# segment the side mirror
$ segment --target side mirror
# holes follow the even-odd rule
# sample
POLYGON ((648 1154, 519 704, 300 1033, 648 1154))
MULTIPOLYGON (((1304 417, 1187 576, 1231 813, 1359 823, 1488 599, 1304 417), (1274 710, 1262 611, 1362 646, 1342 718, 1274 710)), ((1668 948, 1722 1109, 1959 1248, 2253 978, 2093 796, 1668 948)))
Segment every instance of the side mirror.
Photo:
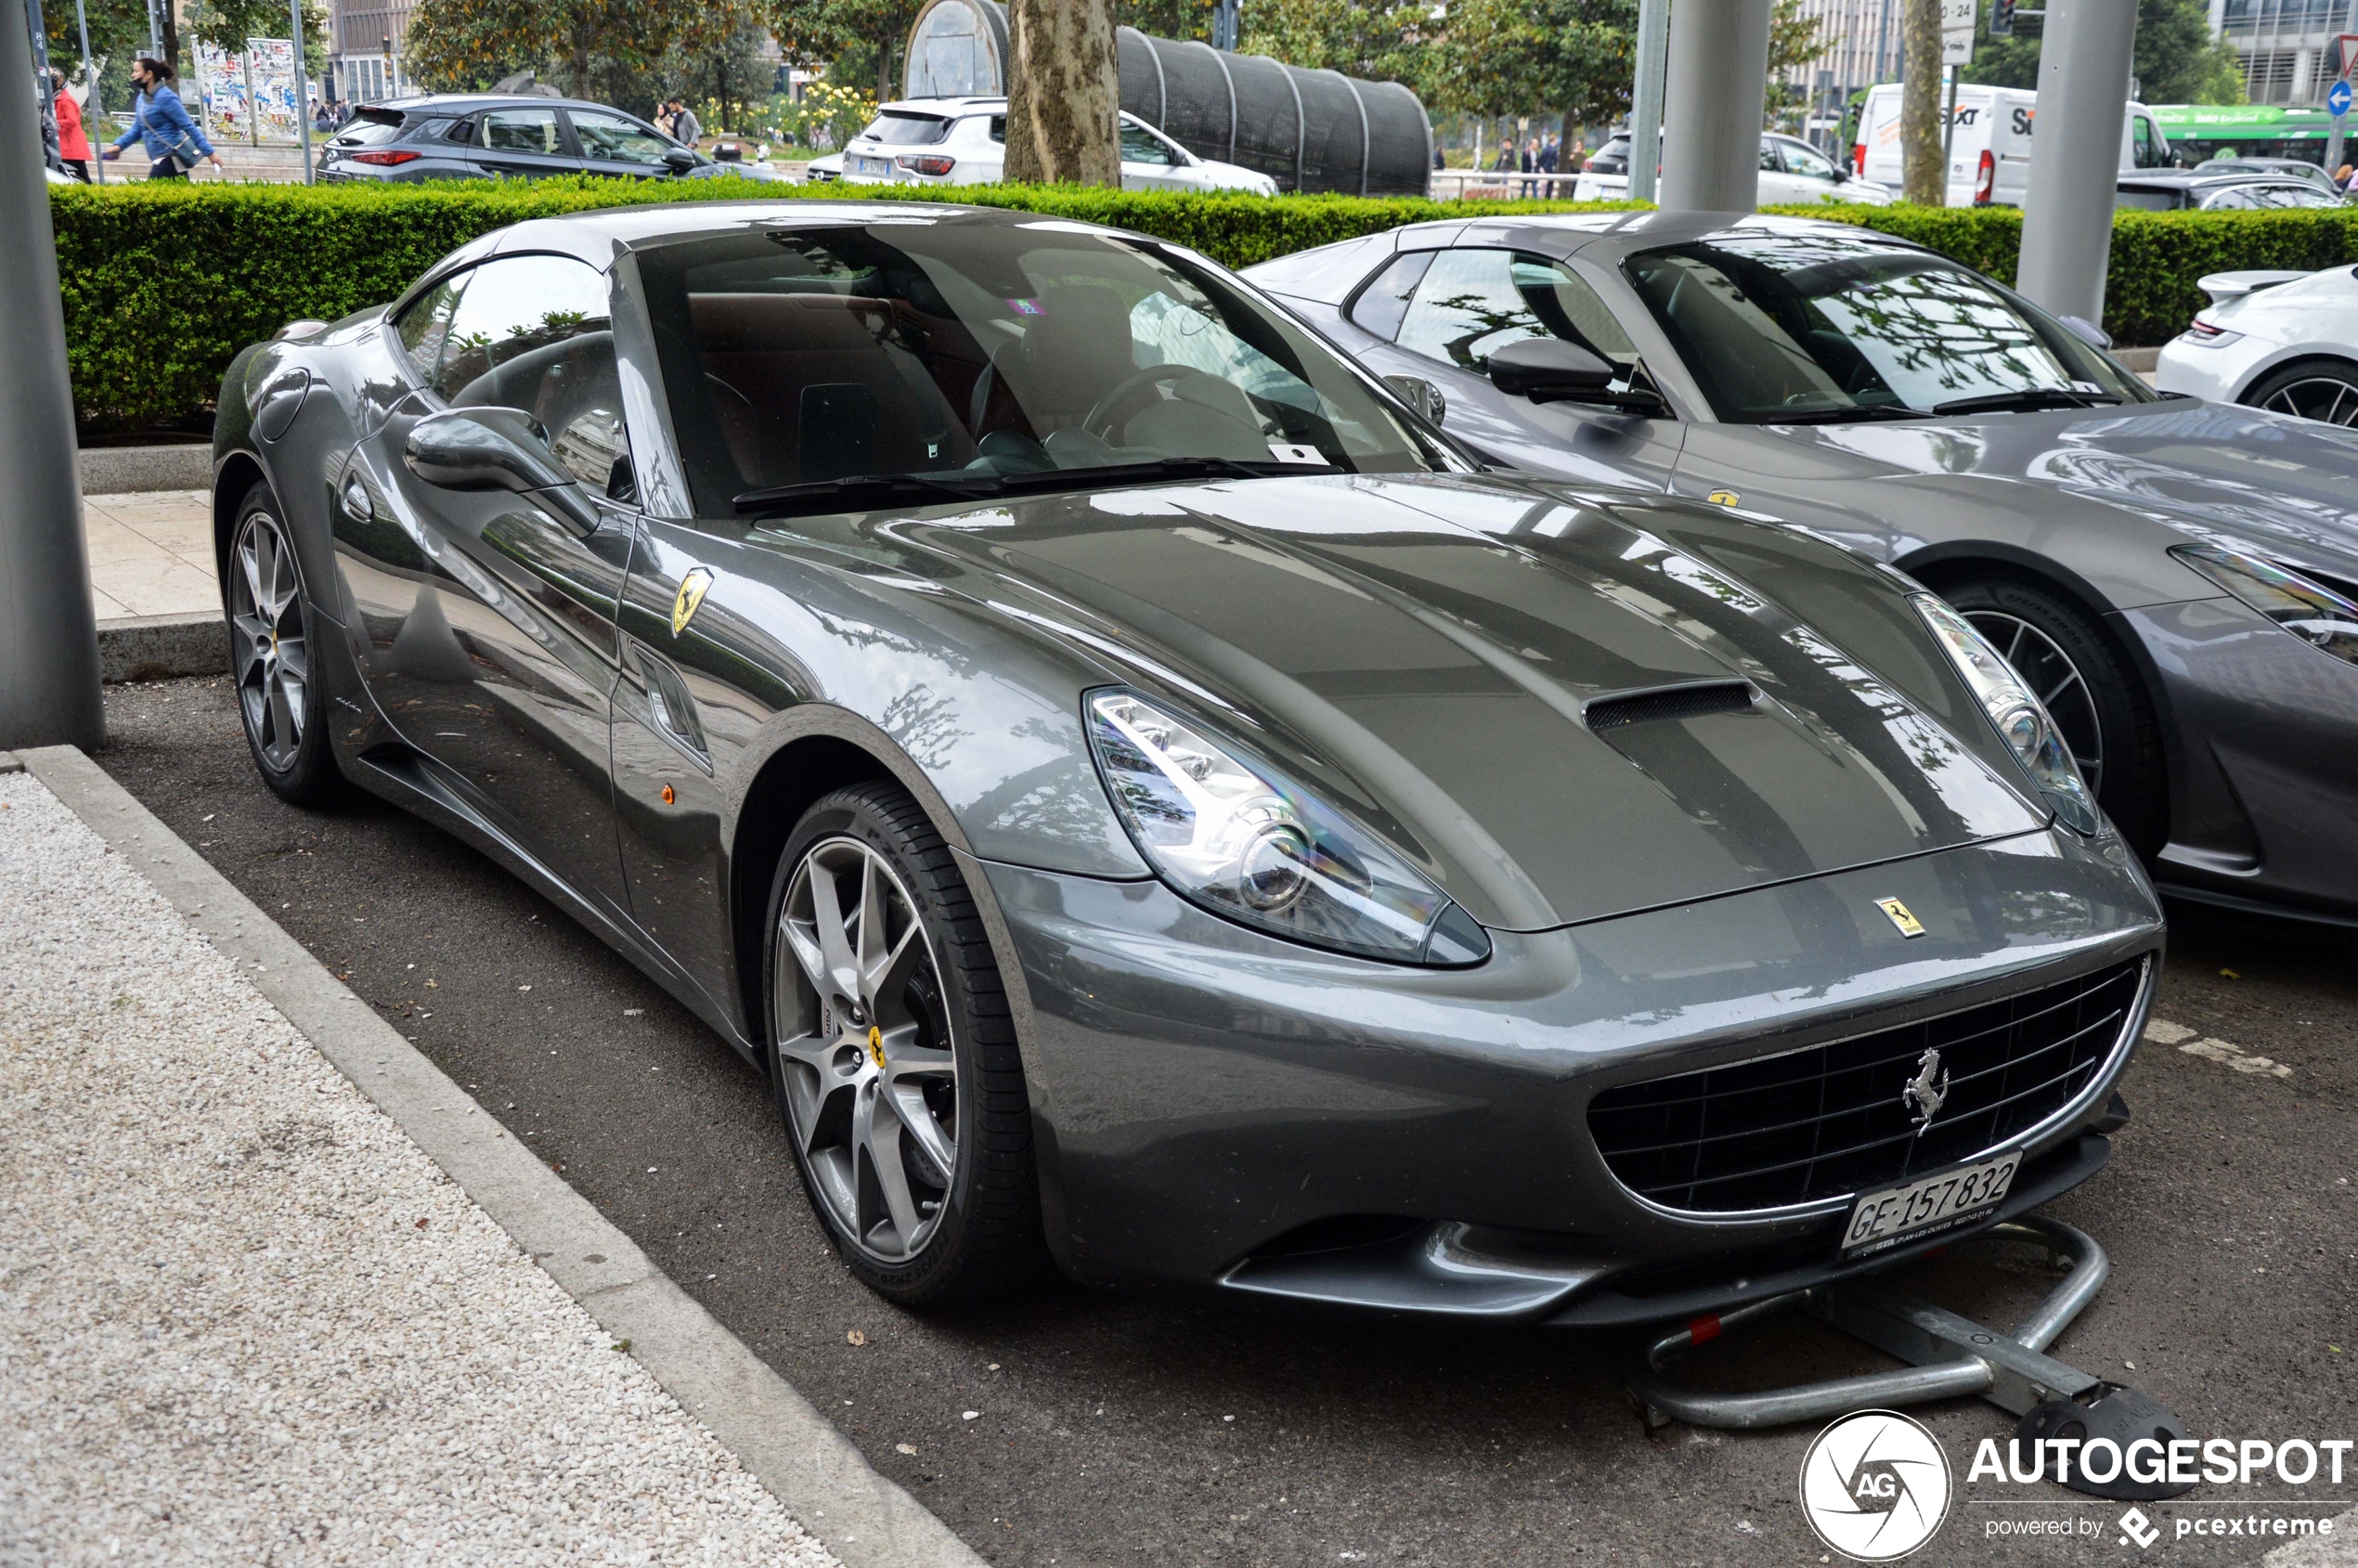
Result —
POLYGON ((1615 373, 1612 366, 1582 345, 1553 338, 1531 338, 1509 344, 1488 356, 1487 369, 1491 381, 1502 393, 1528 397, 1535 401, 1603 401, 1615 373))
POLYGON ((675 174, 684 174, 699 165, 699 159, 695 153, 685 148, 674 147, 665 151, 662 158, 663 163, 675 174))
POLYGON ((1445 399, 1438 387, 1424 378, 1396 373, 1382 378, 1391 390, 1422 418, 1436 425, 1443 421, 1446 408, 1445 399))
POLYGON ((572 473, 558 462, 547 446, 537 421, 521 410, 496 406, 451 409, 421 419, 409 432, 405 447, 406 465, 421 480, 439 488, 463 492, 503 490, 539 501, 585 536, 596 530, 600 520, 594 507, 582 495, 572 473))

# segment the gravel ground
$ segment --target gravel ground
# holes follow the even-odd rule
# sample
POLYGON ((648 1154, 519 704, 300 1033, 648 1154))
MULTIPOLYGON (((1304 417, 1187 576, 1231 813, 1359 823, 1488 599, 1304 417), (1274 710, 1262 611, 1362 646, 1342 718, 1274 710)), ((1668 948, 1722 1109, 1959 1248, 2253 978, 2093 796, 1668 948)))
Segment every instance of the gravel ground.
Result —
POLYGON ((408 1139, 61 804, 28 775, 0 776, 0 1564, 164 1563, 831 1564, 830 1555, 408 1139))
MULTIPOLYGON (((450 1074, 926 1505, 1000 1568, 1562 1568, 1566 1563, 1816 1564, 1823 1554, 1793 1500, 1808 1431, 1644 1433, 1625 1405, 1603 1339, 1284 1312, 1217 1296, 1105 1294, 1052 1281, 1017 1299, 956 1313, 904 1314, 877 1302, 836 1262, 803 1194, 762 1080, 630 965, 501 869, 429 825, 374 801, 320 813, 285 808, 255 779, 225 680, 109 688, 110 741, 95 759, 450 1074)), ((2062 1358, 2160 1397, 2205 1436, 2358 1436, 2358 933, 2176 910, 2159 1015, 2188 1035, 2141 1051, 2124 1088, 2135 1114, 2110 1169, 2052 1211, 2097 1235, 2113 1255, 2113 1283, 2060 1342, 2062 1358)), ((2108 1527, 2124 1510, 2044 1487, 1983 1484, 1919 1562, 2005 1567, 2150 1558, 2183 1567, 2252 1562, 2259 1542, 2173 1540, 2141 1555, 2114 1542, 1988 1540, 1987 1516, 2069 1516, 2108 1527)), ((1708 1347, 1697 1379, 1734 1386, 1864 1371, 1886 1362, 1823 1331, 1791 1323, 1708 1347)), ((1985 1321, 2015 1322, 2053 1276, 1956 1263, 1963 1249, 1917 1281, 1926 1295, 1985 1321)), ((1959 1464, 2012 1420, 1976 1400, 1919 1410, 1959 1464)), ((2232 1507, 2250 1488, 2209 1488, 2144 1510, 2161 1523, 2232 1507)), ((2299 1512, 2340 1512, 2358 1498, 2358 1476, 2309 1500, 2299 1512)))

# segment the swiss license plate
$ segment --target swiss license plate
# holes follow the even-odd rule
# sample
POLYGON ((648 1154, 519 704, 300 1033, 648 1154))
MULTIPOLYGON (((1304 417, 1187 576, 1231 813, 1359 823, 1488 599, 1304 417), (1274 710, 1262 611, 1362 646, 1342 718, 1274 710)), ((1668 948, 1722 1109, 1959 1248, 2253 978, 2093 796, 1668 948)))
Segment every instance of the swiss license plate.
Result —
POLYGON ((1853 1206, 1839 1253, 1845 1260, 1868 1255, 1968 1224, 2005 1197, 2023 1157, 2017 1149, 1860 1195, 1853 1206))
POLYGON ((888 160, 856 156, 851 162, 854 171, 859 174, 882 175, 890 174, 891 165, 888 160))

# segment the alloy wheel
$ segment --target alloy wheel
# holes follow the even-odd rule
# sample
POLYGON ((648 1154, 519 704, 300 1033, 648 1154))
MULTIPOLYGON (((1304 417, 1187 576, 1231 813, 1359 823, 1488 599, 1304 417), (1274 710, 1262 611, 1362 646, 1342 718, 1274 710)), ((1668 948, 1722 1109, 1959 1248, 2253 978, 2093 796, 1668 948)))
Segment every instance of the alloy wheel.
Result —
POLYGON ((2104 764, 2104 732, 2094 695, 2085 676, 2053 638, 2026 619, 1999 610, 1974 608, 1962 611, 1967 620, 1991 643, 2046 707, 2092 794, 2101 793, 2104 764))
POLYGON ((242 716, 254 748, 271 769, 283 773, 297 765, 307 720, 311 688, 302 593, 297 566, 280 524, 266 512, 249 512, 233 548, 229 587, 234 660, 242 716))
POLYGON ((2260 406, 2268 410, 2344 426, 2358 421, 2358 386, 2338 376, 2320 375, 2301 378, 2283 385, 2262 400, 2260 406))
POLYGON ((780 910, 772 992, 780 1014, 772 1027, 790 1122, 816 1192, 845 1236, 876 1260, 900 1263, 915 1256, 939 1228, 958 1164, 956 1053, 934 955, 909 892, 883 855, 860 839, 836 836, 813 845, 797 866, 780 910))

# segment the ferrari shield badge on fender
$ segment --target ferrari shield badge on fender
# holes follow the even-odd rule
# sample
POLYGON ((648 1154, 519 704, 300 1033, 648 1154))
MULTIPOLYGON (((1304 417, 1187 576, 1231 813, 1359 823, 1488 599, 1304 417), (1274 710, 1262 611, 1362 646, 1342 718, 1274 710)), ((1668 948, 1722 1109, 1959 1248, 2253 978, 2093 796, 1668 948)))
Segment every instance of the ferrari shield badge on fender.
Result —
POLYGON ((1896 898, 1886 898, 1876 901, 1877 905, 1904 938, 1912 939, 1925 934, 1926 927, 1915 917, 1903 901, 1896 898))
POLYGON ((708 569, 699 566, 691 569, 683 576, 676 594, 671 615, 671 630, 676 639, 696 614, 712 581, 712 574, 708 569))

